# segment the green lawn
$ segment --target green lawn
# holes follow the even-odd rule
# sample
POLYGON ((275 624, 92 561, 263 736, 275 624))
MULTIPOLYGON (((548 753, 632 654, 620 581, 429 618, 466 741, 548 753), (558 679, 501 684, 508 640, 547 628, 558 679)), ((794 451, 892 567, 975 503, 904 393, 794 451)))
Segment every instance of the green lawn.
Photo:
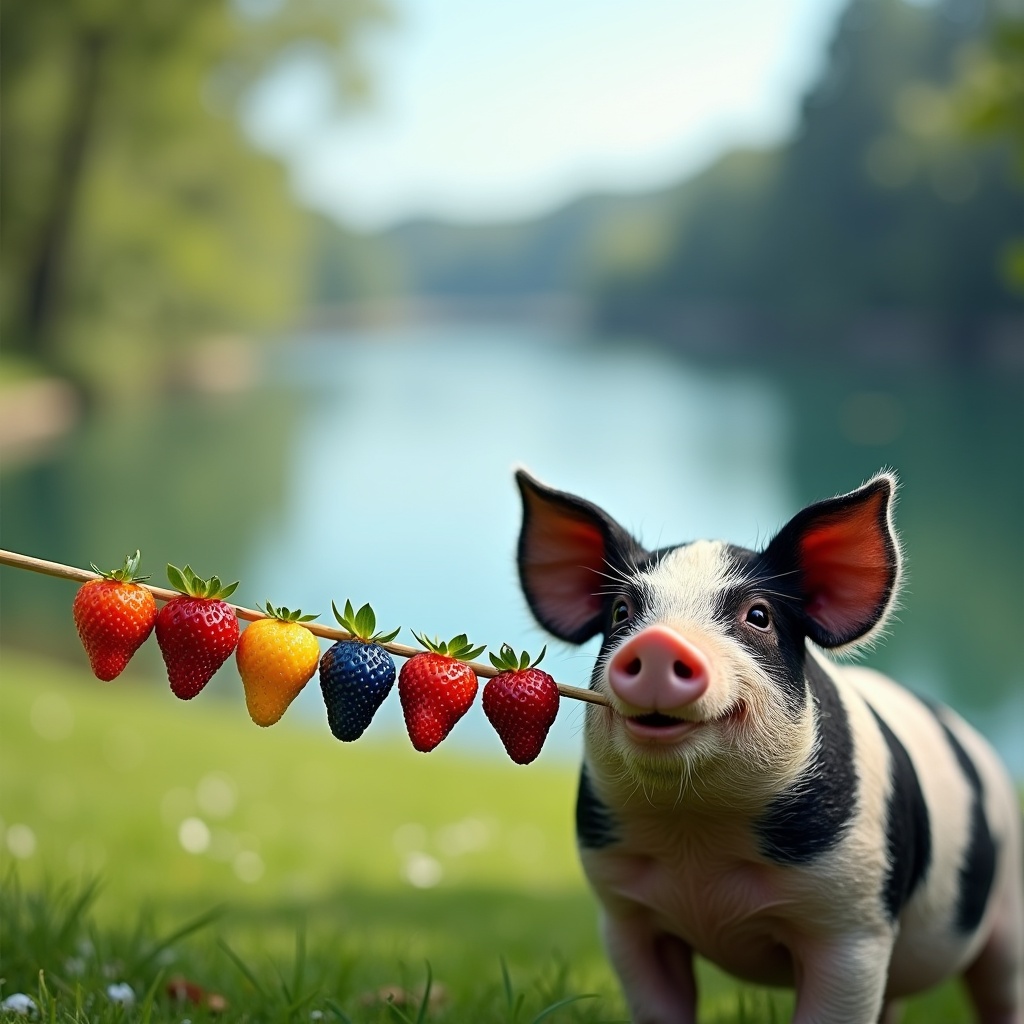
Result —
MULTIPOLYGON (((321 724, 286 720, 268 731, 252 726, 240 705, 205 694, 187 704, 134 676, 104 685, 83 670, 6 650, 0 652, 0 831, 4 835, 0 924, 0 997, 21 990, 40 1000, 40 969, 56 1021, 205 1020, 206 1010, 176 1007, 163 995, 168 977, 183 976, 229 999, 228 1019, 400 1021, 398 1010, 371 998, 385 985, 414 990, 431 974, 434 994, 428 1020, 471 1023, 531 1021, 546 1008, 573 996, 589 996, 555 1009, 545 1021, 625 1020, 623 1006, 597 940, 594 907, 576 864, 571 827, 576 772, 544 757, 531 767, 449 753, 418 754, 403 740, 339 744, 321 724), (106 986, 128 981, 139 999, 133 1011, 111 1005, 106 986), (98 894, 86 891, 91 878, 99 878, 98 894)), ((702 1019, 719 1022, 788 1020, 791 998, 739 988, 713 971, 702 970, 702 1019)), ((951 1024, 968 1019, 958 993, 949 988, 911 1007, 905 1024, 951 1024)), ((418 1005, 400 1011, 415 1021, 418 1005)))

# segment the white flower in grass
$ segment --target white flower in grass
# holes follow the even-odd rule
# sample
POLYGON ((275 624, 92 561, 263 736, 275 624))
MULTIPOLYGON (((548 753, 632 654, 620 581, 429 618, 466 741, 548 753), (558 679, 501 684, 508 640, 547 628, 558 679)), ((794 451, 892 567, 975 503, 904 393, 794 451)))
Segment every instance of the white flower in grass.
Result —
POLYGON ((27 995, 23 993, 15 993, 0 1002, 0 1010, 7 1011, 24 1016, 35 1017, 38 1012, 37 1004, 27 995))
POLYGON ((36 852, 37 840, 34 832, 27 824, 17 823, 11 825, 6 831, 6 844, 10 853, 17 859, 28 859, 36 852))
POLYGON ((417 888, 425 889, 434 887, 441 881, 444 872, 441 864, 434 857, 419 851, 409 853, 405 859, 403 873, 406 881, 417 888))
POLYGON ((121 982, 109 985, 107 988, 107 995, 111 1002, 124 1006, 130 1006, 134 1005, 136 998, 134 991, 129 984, 121 982))
POLYGON ((211 836, 209 828, 203 820, 195 817, 190 817, 182 821, 179 827, 178 834, 179 843, 186 852, 198 855, 206 852, 210 846, 211 836))
POLYGON ((86 970, 86 963, 84 958, 80 957, 69 957, 65 962, 65 972, 70 975, 76 977, 80 977, 84 975, 86 970))

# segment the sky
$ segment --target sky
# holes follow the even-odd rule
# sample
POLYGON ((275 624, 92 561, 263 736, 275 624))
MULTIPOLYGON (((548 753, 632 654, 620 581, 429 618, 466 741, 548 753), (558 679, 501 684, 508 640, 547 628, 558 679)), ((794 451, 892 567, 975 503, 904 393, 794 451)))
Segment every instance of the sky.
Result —
POLYGON ((576 196, 596 191, 635 192, 667 185, 702 167, 724 150, 739 145, 763 145, 785 136, 795 122, 801 96, 819 70, 842 0, 392 0, 394 21, 359 41, 374 93, 365 107, 339 111, 332 98, 329 72, 305 50, 291 51, 250 99, 243 120, 256 144, 285 158, 298 199, 354 227, 371 231, 419 215, 468 222, 512 220, 545 212, 576 196))

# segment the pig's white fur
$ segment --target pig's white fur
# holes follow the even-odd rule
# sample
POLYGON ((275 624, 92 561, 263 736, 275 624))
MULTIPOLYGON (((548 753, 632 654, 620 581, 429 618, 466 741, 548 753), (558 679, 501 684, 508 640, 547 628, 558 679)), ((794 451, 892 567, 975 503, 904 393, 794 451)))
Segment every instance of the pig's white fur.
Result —
MULTIPOLYGON (((972 792, 933 714, 909 693, 874 671, 831 663, 809 646, 809 653, 835 681, 848 717, 859 777, 855 814, 841 842, 806 864, 771 864, 758 850, 753 825, 771 797, 786 790, 813 755, 815 706, 811 700, 796 719, 775 683, 741 645, 730 641, 713 621, 714 594, 731 581, 723 544, 700 542, 675 550, 637 578, 648 599, 645 614, 629 634, 656 622, 671 627, 699 646, 710 662, 712 683, 688 714, 703 724, 680 744, 660 747, 634 743, 623 726, 619 708, 587 707, 585 765, 595 793, 612 810, 618 841, 602 849, 581 849, 584 868, 603 905, 605 940, 637 1023, 682 1024, 695 1020, 691 953, 699 952, 732 973, 759 983, 796 985, 798 1024, 871 1024, 893 998, 916 992, 963 970, 982 953, 973 988, 987 1024, 1020 1024, 1024 1005, 1024 901, 1022 896, 1020 812, 1014 787, 987 743, 951 712, 947 723, 971 757, 982 777, 989 826, 1001 854, 984 919, 974 933, 965 936, 952 927, 960 863, 966 852, 972 792), (886 824, 890 754, 872 707, 906 748, 918 775, 931 822, 932 864, 893 927, 880 900, 887 869, 886 824), (1004 986, 986 1013, 978 977, 982 987, 1004 986)), ((617 704, 607 680, 607 657, 594 685, 617 704)))

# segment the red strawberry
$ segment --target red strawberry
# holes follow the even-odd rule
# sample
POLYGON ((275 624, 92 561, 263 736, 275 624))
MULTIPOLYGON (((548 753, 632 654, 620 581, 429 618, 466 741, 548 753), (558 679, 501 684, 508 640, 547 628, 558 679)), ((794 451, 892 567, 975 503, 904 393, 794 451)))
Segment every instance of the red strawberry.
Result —
POLYGON ((471 667, 465 663, 481 654, 485 646, 473 648, 463 633, 447 643, 427 640, 414 633, 418 642, 427 649, 411 657, 401 669, 398 688, 407 728, 414 747, 420 752, 429 752, 443 740, 473 703, 478 687, 477 679, 471 667))
POLYGON ((93 569, 104 578, 86 583, 79 589, 73 603, 73 617, 94 674, 101 680, 111 681, 123 671, 131 657, 152 632, 157 615, 156 601, 150 591, 136 582, 148 578, 136 576, 141 553, 137 550, 133 555, 126 557, 123 568, 104 573, 93 564, 93 569))
POLYGON ((188 565, 182 571, 169 564, 166 570, 172 586, 183 593, 169 600, 159 612, 156 623, 156 637, 165 662, 172 691, 181 699, 188 700, 197 695, 234 650, 239 638, 239 625, 233 609, 223 600, 234 592, 238 583, 223 586, 216 575, 207 581, 196 576, 188 565))
POLYGON ((553 677, 536 667, 546 652, 546 647, 532 664, 526 651, 518 658, 510 645, 502 644, 499 657, 490 653, 490 660, 500 673, 488 681, 484 688, 482 699, 484 712, 501 739, 510 758, 518 764, 528 764, 538 756, 557 714, 559 703, 559 691, 553 677))

